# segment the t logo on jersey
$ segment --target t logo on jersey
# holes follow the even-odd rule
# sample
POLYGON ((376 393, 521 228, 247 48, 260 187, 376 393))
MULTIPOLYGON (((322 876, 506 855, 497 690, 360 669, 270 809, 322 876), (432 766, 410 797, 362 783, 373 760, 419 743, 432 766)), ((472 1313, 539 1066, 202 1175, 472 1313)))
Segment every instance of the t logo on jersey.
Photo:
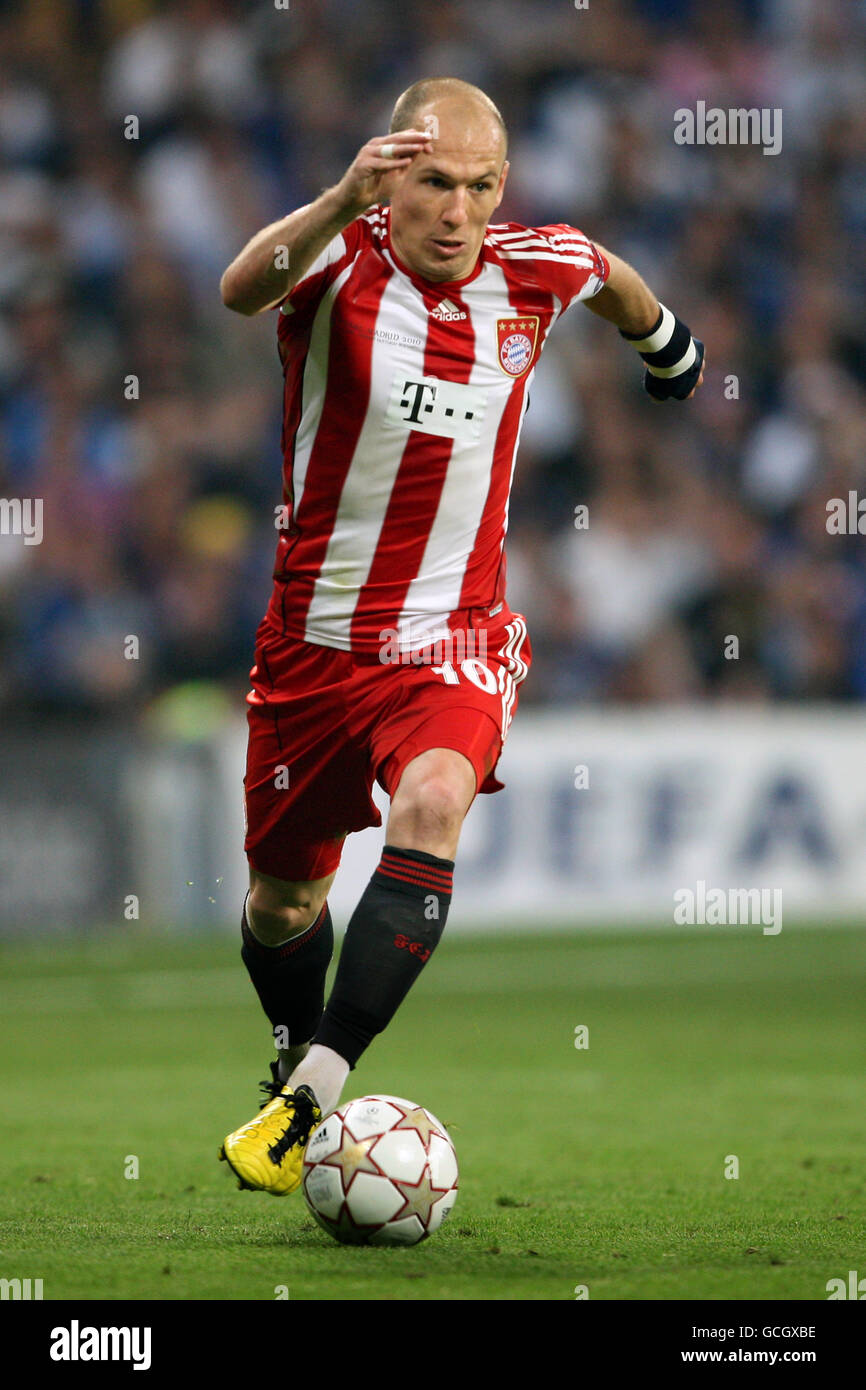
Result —
POLYGON ((496 319, 497 341, 497 358, 500 368, 511 377, 519 377, 527 371, 534 357, 539 328, 539 316, 531 315, 496 319))
POLYGON ((384 418, 386 423, 446 438, 471 441, 479 439, 486 405, 485 393, 476 387, 432 377, 409 379, 404 372, 398 372, 393 378, 391 391, 384 418))

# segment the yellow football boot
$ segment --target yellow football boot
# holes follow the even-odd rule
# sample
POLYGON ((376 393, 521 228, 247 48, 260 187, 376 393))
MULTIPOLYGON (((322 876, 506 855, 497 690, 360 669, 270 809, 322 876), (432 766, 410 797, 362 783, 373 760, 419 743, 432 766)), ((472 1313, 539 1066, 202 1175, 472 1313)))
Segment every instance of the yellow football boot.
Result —
POLYGON ((238 1178, 238 1188, 265 1191, 277 1196, 290 1194, 300 1185, 303 1172, 303 1156, 309 1137, 322 1120, 321 1110, 311 1089, 303 1084, 294 1091, 287 1085, 281 1085, 277 1078, 276 1065, 272 1064, 273 1083, 263 1083, 263 1088, 275 1098, 263 1102, 258 1116, 227 1136, 219 1152, 219 1160, 226 1161, 238 1178))

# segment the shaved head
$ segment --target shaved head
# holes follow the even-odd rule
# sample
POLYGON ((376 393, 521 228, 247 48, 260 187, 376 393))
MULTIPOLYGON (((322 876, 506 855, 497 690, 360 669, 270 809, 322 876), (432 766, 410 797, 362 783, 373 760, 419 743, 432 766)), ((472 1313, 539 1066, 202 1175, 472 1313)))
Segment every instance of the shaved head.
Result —
POLYGON ((394 171, 386 191, 391 204, 390 232, 393 248, 406 265, 429 281, 456 282, 471 274, 477 265, 489 219, 501 201, 508 172, 506 127, 496 106, 482 90, 457 78, 428 78, 415 83, 398 98, 391 121, 391 132, 414 130, 427 133, 429 143, 415 154, 409 165, 394 171))
POLYGON ((501 138, 501 157, 504 161, 507 151, 507 129, 498 108, 484 91, 470 83, 457 78, 441 77, 418 80, 403 92, 395 105, 389 128, 391 132, 407 129, 424 129, 424 113, 437 114, 434 110, 447 109, 455 115, 463 112, 469 120, 473 118, 497 127, 501 138))

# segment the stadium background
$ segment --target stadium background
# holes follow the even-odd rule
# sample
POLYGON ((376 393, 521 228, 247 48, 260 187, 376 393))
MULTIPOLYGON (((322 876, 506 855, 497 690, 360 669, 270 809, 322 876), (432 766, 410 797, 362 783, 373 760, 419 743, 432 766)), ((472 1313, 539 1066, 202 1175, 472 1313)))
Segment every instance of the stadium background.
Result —
MULTIPOLYGON (((507 551, 512 605, 526 614, 536 656, 503 770, 517 781, 510 811, 535 796, 549 890, 541 913, 591 918, 647 902, 664 917, 671 884, 752 868, 789 889, 789 903, 856 909, 866 901, 859 710, 866 688, 866 554, 861 537, 827 534, 826 501, 860 487, 866 467, 866 101, 866 5, 802 0, 596 0, 583 12, 561 0, 418 3, 85 3, 7 5, 0 20, 0 496, 44 499, 44 543, 4 535, 0 544, 0 699, 4 767, 0 845, 4 931, 111 925, 132 892, 146 921, 234 921, 244 870, 238 851, 243 704, 253 633, 268 594, 278 496, 280 381, 271 316, 246 321, 221 307, 219 273, 253 231, 335 182, 368 134, 385 131, 395 95, 421 74, 454 73, 489 89, 509 124, 511 170, 501 220, 571 222, 630 261, 709 345, 705 385, 688 409, 655 408, 642 393, 640 368, 614 331, 577 308, 559 324, 536 375, 517 468, 507 551), (696 104, 782 109, 782 151, 674 143, 674 110, 696 104), (604 761, 613 709, 637 751, 604 761), (747 850, 761 834, 787 851, 760 864, 747 850), (729 756, 746 739, 752 751, 736 774, 729 756), (573 527, 577 505, 589 506, 589 529, 573 527), (590 787, 576 790, 573 769, 586 765, 590 787)), ((466 834, 464 920, 532 902, 530 872, 485 896, 497 856, 514 866, 522 852, 503 797, 482 800, 466 834)), ((343 880, 349 903, 371 851, 354 848, 343 880)))
MULTIPOLYGON (((866 5, 855 0, 588 0, 531 0, 252 3, 34 2, 0 6, 0 498, 44 498, 43 544, 0 536, 0 1277, 44 1278, 45 1298, 270 1299, 285 1285, 292 1299, 573 1299, 825 1299, 829 1280, 861 1269, 866 861, 866 561, 861 537, 827 534, 826 501, 862 487, 866 468, 866 5), (402 1256, 333 1248, 298 1203, 254 1203, 231 1190, 213 1156, 220 1138, 249 1113, 269 1053, 266 1027, 238 958, 243 710, 253 633, 268 594, 279 486, 280 377, 271 321, 235 317, 218 300, 219 273, 251 232, 335 182, 366 137, 385 130, 395 96, 421 74, 465 76, 491 92, 510 126, 512 170, 500 218, 569 221, 631 261, 709 346, 705 385, 688 407, 655 407, 642 392, 640 364, 614 331, 577 307, 558 326, 534 379, 512 501, 508 553, 512 603, 527 614, 536 659, 502 765, 507 792, 478 800, 465 828, 445 942, 396 1019, 359 1066, 355 1087, 416 1097, 450 1125, 462 1163, 458 1211, 434 1241, 402 1256), (782 109, 782 151, 676 145, 673 112, 696 105, 782 109), (707 885, 782 890, 785 929, 674 924, 674 892, 707 885)), ((331 901, 340 930, 376 853, 375 835, 352 839, 331 901)))

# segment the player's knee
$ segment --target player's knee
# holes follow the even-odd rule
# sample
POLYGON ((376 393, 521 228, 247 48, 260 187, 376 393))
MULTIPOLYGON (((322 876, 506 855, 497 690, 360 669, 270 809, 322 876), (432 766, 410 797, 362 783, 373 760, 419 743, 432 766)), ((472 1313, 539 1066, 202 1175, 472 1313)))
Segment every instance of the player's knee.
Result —
POLYGON ((465 813, 465 799, 461 791, 448 779, 433 774, 408 789, 400 799, 389 827, 403 836, 419 842, 413 847, 425 849, 427 842, 436 844, 455 838, 459 832, 465 813))
POLYGON ((259 880, 252 883, 247 903, 247 914, 249 925, 256 938, 265 945, 276 946, 306 930, 315 920, 321 910, 323 899, 297 885, 286 885, 282 890, 271 882, 259 880))

